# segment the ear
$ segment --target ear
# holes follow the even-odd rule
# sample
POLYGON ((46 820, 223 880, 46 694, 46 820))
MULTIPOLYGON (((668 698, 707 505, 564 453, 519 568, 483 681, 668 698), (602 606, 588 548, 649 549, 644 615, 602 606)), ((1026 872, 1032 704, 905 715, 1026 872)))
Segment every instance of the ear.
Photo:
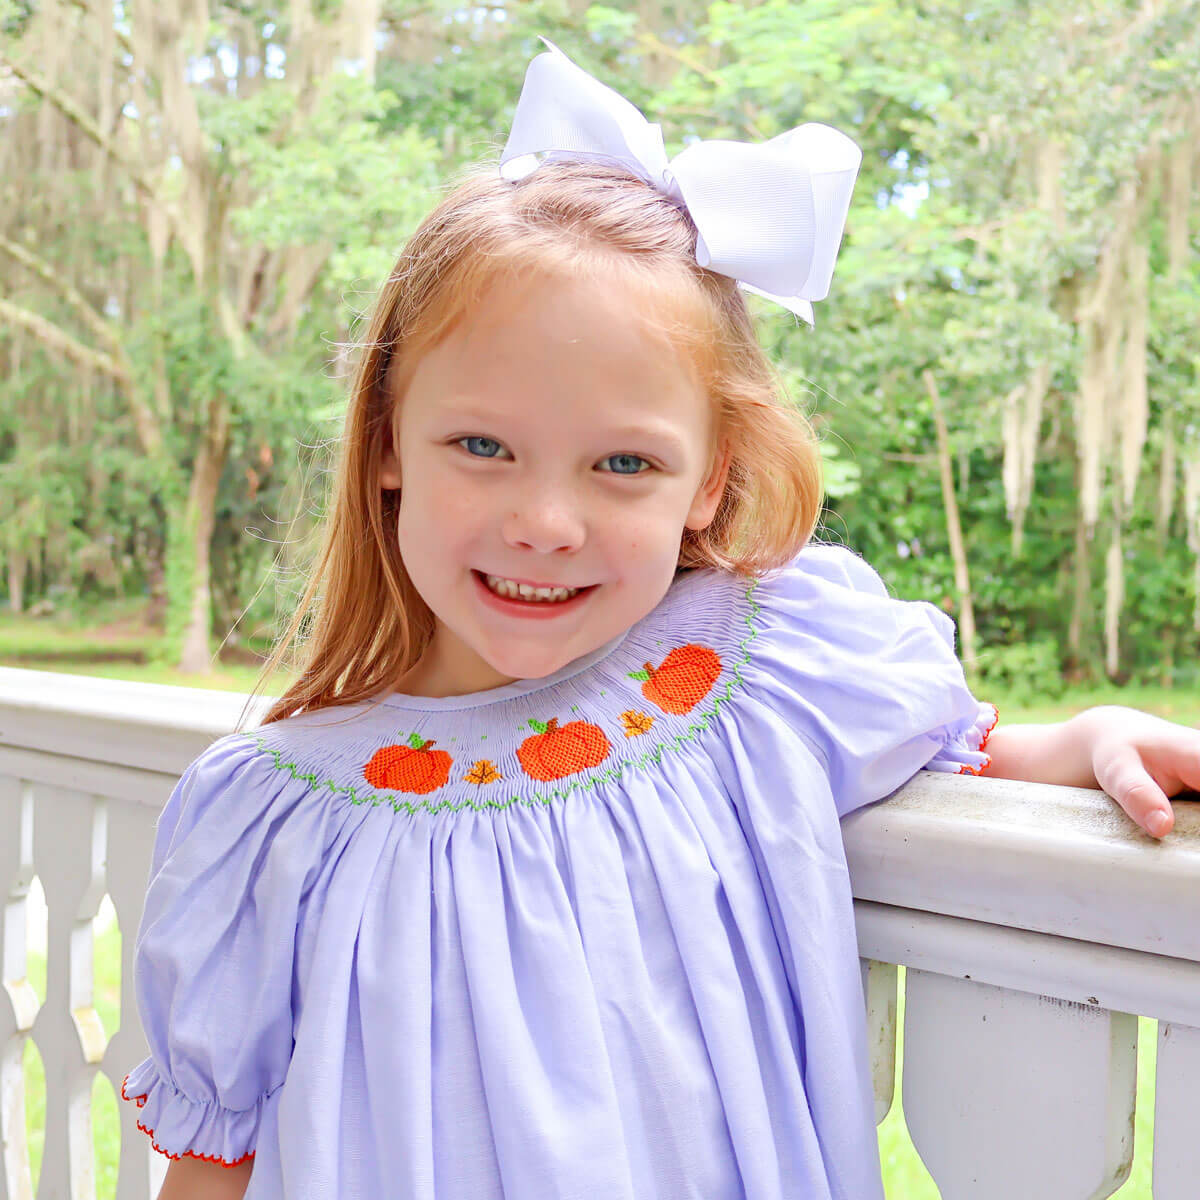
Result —
POLYGON ((732 442, 726 437, 721 437, 714 455, 711 470, 697 491, 685 522, 685 529, 700 530, 706 528, 714 518, 724 493, 732 456, 732 442))
POLYGON ((401 485, 401 472, 399 459, 393 448, 392 431, 388 430, 384 436, 384 444, 380 462, 379 485, 382 490, 400 489, 401 485))

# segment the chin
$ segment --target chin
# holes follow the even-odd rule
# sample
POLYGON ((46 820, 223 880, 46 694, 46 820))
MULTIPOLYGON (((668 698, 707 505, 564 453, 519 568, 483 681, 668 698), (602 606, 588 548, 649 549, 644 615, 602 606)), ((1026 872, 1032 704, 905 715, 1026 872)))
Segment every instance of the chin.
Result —
POLYGON ((570 655, 536 653, 499 655, 494 658, 489 657, 485 659, 492 668, 500 674, 512 679, 538 679, 552 674, 570 662, 588 652, 584 650, 570 655))
POLYGON ((537 659, 529 658, 523 660, 518 658, 493 666, 504 676, 518 680, 543 678, 552 674, 571 660, 555 658, 549 659, 541 658, 537 659))

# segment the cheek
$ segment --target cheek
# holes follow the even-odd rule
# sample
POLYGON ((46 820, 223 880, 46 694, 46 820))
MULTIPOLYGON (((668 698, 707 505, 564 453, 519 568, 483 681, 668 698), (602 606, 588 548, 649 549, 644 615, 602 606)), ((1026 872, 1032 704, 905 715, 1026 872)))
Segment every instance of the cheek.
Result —
POLYGON ((622 513, 615 531, 631 553, 646 557, 655 557, 677 549, 682 535, 688 508, 681 502, 682 491, 679 496, 660 494, 646 504, 637 506, 622 513))
POLYGON ((427 468, 406 471, 404 486, 401 491, 398 528, 401 545, 426 547, 428 552, 459 543, 471 537, 488 505, 479 502, 460 477, 449 481, 427 468))
POLYGON ((674 576, 683 532, 682 518, 676 519, 674 508, 668 504, 652 505, 646 510, 627 510, 606 539, 606 558, 616 565, 614 575, 621 580, 621 591, 629 589, 640 598, 648 591, 660 596, 674 576))

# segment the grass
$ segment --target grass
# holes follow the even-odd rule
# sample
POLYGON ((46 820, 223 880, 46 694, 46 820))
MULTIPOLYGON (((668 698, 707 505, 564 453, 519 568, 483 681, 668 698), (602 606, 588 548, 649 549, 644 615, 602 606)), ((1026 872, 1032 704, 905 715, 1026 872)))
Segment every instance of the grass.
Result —
MULTIPOLYGON (((134 618, 117 616, 103 629, 84 631, 0 613, 0 665, 245 692, 257 681, 257 667, 235 662, 220 662, 211 674, 188 675, 149 658, 149 633, 134 627, 121 631, 134 618), (146 661, 133 660, 139 652, 146 661)), ((1094 704, 1124 704, 1176 721, 1200 727, 1200 694, 1164 688, 1103 686, 1076 690, 1056 699, 1000 694, 977 688, 980 698, 995 702, 1005 723, 1060 721, 1094 704)), ((887 1200, 939 1200, 939 1193, 910 1140, 902 1113, 903 967, 898 1012, 898 1064, 895 1097, 890 1112, 878 1129, 887 1200)), ((1124 1200, 1150 1200, 1156 1021, 1139 1017, 1138 1072, 1134 1162, 1130 1178, 1115 1195, 1124 1200)), ((118 1099, 105 1077, 97 1074, 93 1088, 93 1136, 95 1147, 96 1195, 101 1200, 115 1195, 120 1136, 118 1099)), ((95 934, 95 1004, 107 1034, 113 1036, 119 1014, 120 933, 115 923, 95 934)), ((45 1091, 41 1058, 31 1040, 24 1049, 26 1119, 35 1191, 43 1144, 45 1091)), ((29 976, 41 1000, 45 999, 45 958, 29 953, 29 976)), ((266 684, 268 694, 279 694, 289 681, 288 673, 281 670, 266 684)))
POLYGON ((1200 727, 1200 690, 1137 685, 1099 685, 1069 690, 1063 697, 1054 699, 992 692, 985 687, 976 688, 976 695, 997 705, 1003 723, 1041 723, 1061 721, 1087 708, 1097 705, 1122 705, 1143 710, 1179 723, 1200 727))
MULTIPOLYGON (((0 665, 29 669, 204 688, 248 692, 257 680, 259 663, 264 659, 269 647, 225 647, 208 673, 187 673, 159 660, 161 634, 147 625, 141 607, 113 604, 106 607, 86 626, 67 618, 34 618, 0 610, 0 665)), ((285 688, 292 675, 281 669, 269 682, 268 691, 277 694, 285 688)))
MULTIPOLYGON (((146 624, 143 601, 108 602, 87 625, 70 616, 33 618, 0 610, 0 665, 213 689, 248 692, 257 681, 259 666, 269 649, 265 644, 225 648, 209 673, 186 673, 155 659, 160 639, 158 632, 146 624)), ((996 703, 1005 723, 1038 723, 1062 720, 1085 708, 1099 704, 1118 704, 1142 709, 1176 721, 1200 727, 1200 690, 1154 686, 1102 684, 1068 691, 1063 697, 1053 699, 993 690, 981 684, 976 690, 979 697, 996 703)), ((279 695, 287 686, 294 674, 281 668, 266 683, 267 694, 279 695)))
POLYGON ((32 660, 65 658, 80 662, 117 658, 134 663, 144 662, 154 649, 160 636, 148 625, 145 615, 145 600, 112 600, 95 607, 84 620, 67 611, 60 615, 35 617, 0 608, 0 658, 10 665, 32 665, 32 660))

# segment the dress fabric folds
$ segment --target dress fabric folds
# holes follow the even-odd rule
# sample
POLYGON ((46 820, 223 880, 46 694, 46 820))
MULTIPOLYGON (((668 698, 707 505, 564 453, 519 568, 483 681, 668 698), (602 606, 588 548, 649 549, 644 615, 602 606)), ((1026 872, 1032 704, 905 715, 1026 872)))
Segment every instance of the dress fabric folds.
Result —
POLYGON ((789 565, 754 582, 710 569, 680 573, 659 605, 629 631, 552 675, 462 697, 387 695, 219 738, 186 769, 161 813, 134 960, 134 991, 151 1054, 128 1073, 121 1090, 159 1151, 229 1164, 254 1156, 246 1200, 882 1200, 853 913, 839 817, 888 795, 921 769, 979 771, 996 710, 971 696, 953 650, 954 623, 932 605, 892 600, 867 564, 839 547, 809 546, 789 565))

